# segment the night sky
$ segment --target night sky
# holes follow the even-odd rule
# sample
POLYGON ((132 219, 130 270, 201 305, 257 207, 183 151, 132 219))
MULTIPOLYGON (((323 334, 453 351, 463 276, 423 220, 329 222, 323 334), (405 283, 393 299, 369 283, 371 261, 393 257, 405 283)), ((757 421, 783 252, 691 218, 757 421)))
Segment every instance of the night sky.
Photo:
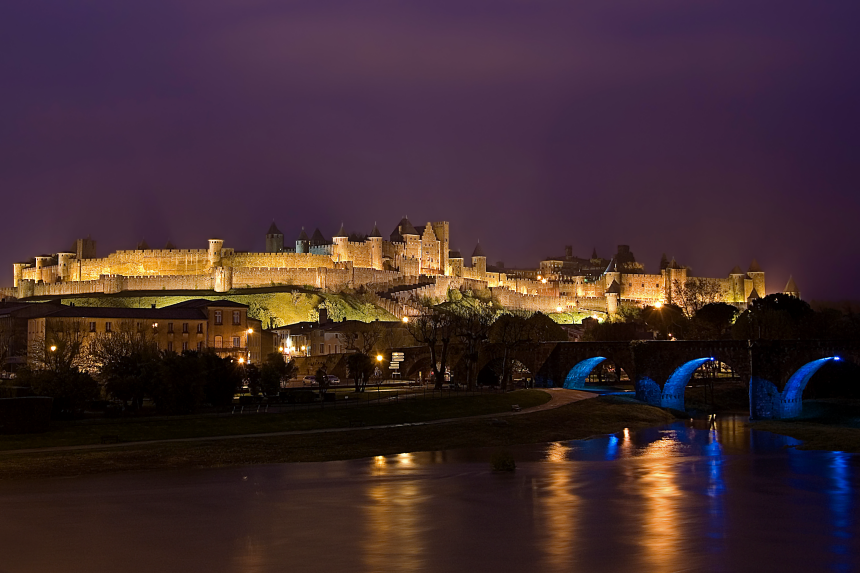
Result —
POLYGON ((792 272, 805 298, 859 298, 858 228, 860 224, 860 3, 848 1, 668 0, 577 1, 509 0, 357 1, 178 0, 174 1, 38 0, 0 3, 0 187, 3 199, 0 251, 0 285, 11 286, 12 262, 69 248, 76 237, 92 234, 102 255, 146 241, 153 247, 206 248, 206 238, 219 237, 238 250, 263 250, 265 233, 273 218, 289 240, 318 226, 329 238, 344 221, 347 231, 369 232, 376 221, 386 237, 404 214, 417 225, 438 219, 452 222, 452 246, 468 257, 479 238, 490 261, 529 267, 573 244, 575 254, 611 256, 617 244, 628 244, 649 272, 657 272, 663 251, 701 276, 726 276, 735 263, 746 269, 754 256, 768 273, 768 291, 781 290, 792 272))

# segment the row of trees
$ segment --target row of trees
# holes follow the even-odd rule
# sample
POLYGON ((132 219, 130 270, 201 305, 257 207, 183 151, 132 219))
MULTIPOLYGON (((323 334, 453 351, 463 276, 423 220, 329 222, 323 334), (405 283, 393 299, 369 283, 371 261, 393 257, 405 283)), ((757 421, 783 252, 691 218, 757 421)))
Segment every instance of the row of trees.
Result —
POLYGON ((624 308, 616 320, 592 326, 584 335, 584 340, 619 341, 646 338, 699 340, 729 339, 748 340, 764 339, 779 340, 802 339, 831 339, 860 340, 860 315, 833 309, 814 310, 807 302, 790 295, 777 293, 752 301, 747 309, 741 312, 736 306, 720 302, 692 305, 686 308, 679 305, 665 304, 659 307, 649 305, 643 309, 633 308, 624 308))
POLYGON ((244 364, 229 357, 220 357, 211 349, 202 352, 188 351, 181 354, 159 350, 150 333, 121 329, 114 333, 88 337, 78 336, 73 327, 64 332, 54 332, 46 342, 38 342, 31 350, 31 365, 18 372, 18 383, 30 386, 35 394, 54 397, 54 414, 71 415, 83 408, 86 402, 100 398, 102 388, 109 397, 122 401, 129 410, 137 410, 145 399, 150 399, 161 414, 190 413, 205 403, 217 407, 228 406, 239 388, 247 381, 253 393, 277 394, 282 379, 294 375, 294 365, 285 363, 281 355, 274 353, 261 365, 244 364))
POLYGON ((487 303, 474 299, 465 299, 461 301, 451 301, 436 305, 422 303, 420 314, 410 319, 406 326, 417 343, 427 346, 430 356, 432 375, 437 388, 441 388, 448 365, 452 344, 456 344, 465 363, 465 384, 470 390, 474 390, 477 380, 477 366, 486 342, 496 343, 501 353, 502 370, 500 380, 502 388, 506 389, 511 377, 513 364, 518 350, 532 343, 568 339, 566 332, 550 318, 540 313, 502 311, 491 302, 487 303))

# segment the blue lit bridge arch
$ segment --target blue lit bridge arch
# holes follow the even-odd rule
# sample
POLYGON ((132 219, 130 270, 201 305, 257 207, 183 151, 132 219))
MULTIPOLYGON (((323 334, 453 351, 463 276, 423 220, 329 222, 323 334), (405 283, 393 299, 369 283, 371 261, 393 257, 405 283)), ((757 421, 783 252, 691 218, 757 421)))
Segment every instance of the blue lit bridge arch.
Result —
POLYGON ((823 366, 829 362, 837 362, 842 359, 837 356, 832 356, 809 362, 800 367, 788 380, 780 397, 780 418, 791 418, 799 416, 802 411, 802 394, 812 376, 823 366))
POLYGON ((609 357, 603 356, 595 356, 578 362, 568 371, 563 384, 564 389, 584 389, 587 380, 593 371, 604 362, 608 360, 614 365, 617 381, 621 381, 621 375, 622 367, 609 357))
POLYGON ((674 370, 664 386, 661 398, 661 406, 681 410, 685 410, 685 405, 684 396, 686 387, 696 370, 706 363, 717 360, 713 357, 704 357, 691 360, 686 362, 674 370))

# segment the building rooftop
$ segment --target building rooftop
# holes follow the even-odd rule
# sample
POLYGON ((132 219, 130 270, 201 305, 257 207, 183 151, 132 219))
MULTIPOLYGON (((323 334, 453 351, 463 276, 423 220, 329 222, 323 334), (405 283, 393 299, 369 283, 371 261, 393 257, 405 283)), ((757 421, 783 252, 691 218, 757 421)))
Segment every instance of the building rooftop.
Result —
POLYGON ((268 235, 282 235, 281 231, 278 229, 274 221, 275 220, 273 220, 267 232, 268 235))

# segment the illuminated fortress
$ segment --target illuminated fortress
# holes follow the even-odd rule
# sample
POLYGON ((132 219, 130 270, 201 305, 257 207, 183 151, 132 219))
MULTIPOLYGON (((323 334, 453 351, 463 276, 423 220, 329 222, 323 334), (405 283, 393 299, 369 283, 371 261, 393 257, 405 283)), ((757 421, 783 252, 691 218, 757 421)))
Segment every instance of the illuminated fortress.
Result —
MULTIPOLYGON (((334 292, 347 288, 367 288, 403 303, 417 297, 446 298, 449 289, 488 289, 507 308, 556 312, 577 309, 613 313, 621 306, 674 302, 690 281, 709 292, 712 299, 743 306, 752 298, 766 295, 765 274, 755 261, 745 273, 736 267, 724 278, 692 279, 685 268, 664 258, 659 274, 647 274, 624 244, 611 259, 598 258, 595 252, 589 260, 574 257, 570 246, 563 257, 549 257, 532 269, 505 269, 502 263, 490 266, 479 243, 467 263, 459 251, 450 249, 450 227, 448 221, 432 222, 416 227, 404 216, 386 240, 375 225, 368 235, 347 234, 343 227, 328 241, 318 229, 309 237, 303 229, 294 244, 285 245, 284 236, 273 222, 266 235, 266 252, 241 252, 225 246, 222 239, 209 239, 206 249, 178 249, 169 244, 163 250, 150 249, 144 241, 134 250, 117 251, 99 259, 96 255, 96 242, 89 238, 77 240, 72 249, 14 264, 13 287, 0 289, 4 297, 23 299, 84 294, 111 294, 129 291, 211 291, 222 293, 236 289, 299 286, 334 292)), ((799 296, 792 280, 785 290, 799 296)))

